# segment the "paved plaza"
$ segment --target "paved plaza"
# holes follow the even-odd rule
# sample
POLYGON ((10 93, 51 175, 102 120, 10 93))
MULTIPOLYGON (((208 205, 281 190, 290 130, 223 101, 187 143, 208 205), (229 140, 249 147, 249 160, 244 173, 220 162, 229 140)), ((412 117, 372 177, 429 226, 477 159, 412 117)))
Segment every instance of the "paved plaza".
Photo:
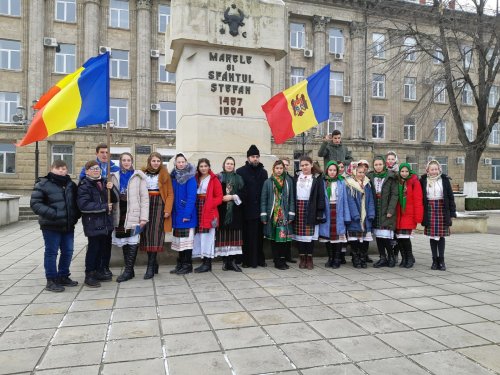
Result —
POLYGON ((23 222, 0 228, 0 374, 74 375, 117 374, 191 375, 198 374, 267 374, 272 373, 313 375, 326 374, 482 375, 500 373, 500 236, 493 234, 455 235, 447 239, 447 272, 431 271, 428 241, 420 234, 413 241, 417 263, 413 269, 355 269, 348 265, 336 270, 323 268, 324 259, 317 258, 314 271, 300 270, 295 266, 286 272, 271 268, 245 269, 243 273, 220 271, 220 263, 215 263, 212 274, 169 275, 167 266, 161 266, 159 274, 152 280, 142 280, 144 266, 136 267, 136 279, 120 284, 110 281, 97 290, 82 286, 86 239, 79 225, 76 238, 72 277, 81 284, 58 294, 44 291, 43 240, 37 222, 23 222))

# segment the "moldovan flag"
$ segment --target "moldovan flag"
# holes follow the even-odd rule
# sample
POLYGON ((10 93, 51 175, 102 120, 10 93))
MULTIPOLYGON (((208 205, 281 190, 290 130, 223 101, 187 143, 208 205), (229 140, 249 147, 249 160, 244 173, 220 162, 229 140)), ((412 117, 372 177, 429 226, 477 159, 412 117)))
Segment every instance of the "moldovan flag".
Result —
POLYGON ((293 137, 315 126, 320 123, 329 119, 329 91, 330 65, 327 65, 306 79, 287 89, 275 95, 266 103, 261 107, 265 113, 276 144, 284 143, 288 139, 293 137))
POLYGON ((51 135, 64 131, 92 125, 106 123, 109 119, 109 52, 90 59, 74 72, 66 76, 44 94, 40 98, 34 108, 39 110, 36 114, 24 137, 16 146, 24 146, 44 139, 51 135))

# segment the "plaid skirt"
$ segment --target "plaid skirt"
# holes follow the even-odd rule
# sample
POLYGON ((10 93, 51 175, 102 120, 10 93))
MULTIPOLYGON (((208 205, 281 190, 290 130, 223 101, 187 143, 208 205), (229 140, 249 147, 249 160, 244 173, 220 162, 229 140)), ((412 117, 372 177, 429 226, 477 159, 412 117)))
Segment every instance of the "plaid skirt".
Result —
POLYGON ((149 221, 146 225, 140 236, 140 250, 150 252, 162 252, 165 238, 164 225, 164 203, 160 195, 150 195, 149 198, 150 203, 149 206, 149 221))
POLYGON ((427 206, 427 222, 430 224, 424 228, 424 235, 432 238, 436 237, 445 237, 450 235, 450 230, 449 226, 445 224, 444 217, 444 199, 438 200, 429 200, 427 206))
POLYGON ((202 228, 200 227, 201 223, 202 213, 206 200, 206 196, 204 195, 198 195, 196 201, 196 205, 198 221, 198 226, 196 229, 196 233, 208 233, 210 229, 211 228, 202 228))
POLYGON ((296 205, 296 214, 294 224, 294 232, 295 236, 313 236, 315 231, 315 226, 307 225, 306 223, 309 201, 303 200, 297 200, 296 205))
POLYGON ((216 231, 215 248, 215 257, 220 256, 237 255, 242 254, 242 247, 243 243, 242 230, 238 229, 221 229, 216 231))
POLYGON ((330 242, 334 243, 347 242, 347 239, 345 234, 339 234, 337 231, 337 222, 336 218, 337 216, 336 203, 331 203, 329 204, 330 212, 330 225, 329 236, 328 238, 324 237, 320 237, 320 242, 330 242))

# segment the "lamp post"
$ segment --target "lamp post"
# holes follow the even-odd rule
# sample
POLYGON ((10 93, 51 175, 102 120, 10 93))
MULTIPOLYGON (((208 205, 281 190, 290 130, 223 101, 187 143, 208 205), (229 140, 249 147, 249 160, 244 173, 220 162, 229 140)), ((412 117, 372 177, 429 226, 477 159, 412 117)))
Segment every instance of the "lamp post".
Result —
POLYGON ((306 155, 305 154, 305 146, 310 140, 314 138, 317 132, 317 127, 313 127, 313 128, 306 132, 307 131, 302 132, 300 137, 301 138, 297 138, 297 141, 302 147, 302 156, 306 155), (299 143, 299 139, 300 139, 300 143, 299 143))
MULTIPOLYGON (((21 106, 16 107, 17 112, 13 115, 12 120, 16 123, 25 126, 28 124, 28 120, 25 107, 21 106)), ((39 174, 39 149, 38 140, 35 143, 35 182, 38 178, 39 174)), ((33 107, 39 100, 33 100, 31 108, 32 108, 31 124, 37 111, 33 107)))

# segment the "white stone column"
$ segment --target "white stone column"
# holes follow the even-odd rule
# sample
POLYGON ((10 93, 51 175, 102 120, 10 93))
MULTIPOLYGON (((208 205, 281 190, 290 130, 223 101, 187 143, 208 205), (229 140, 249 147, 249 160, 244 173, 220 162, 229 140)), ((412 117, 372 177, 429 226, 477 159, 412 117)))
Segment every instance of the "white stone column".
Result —
POLYGON ((151 0, 137 0, 137 31, 136 40, 137 44, 136 49, 137 54, 136 67, 136 86, 137 90, 136 103, 136 116, 137 122, 136 127, 139 129, 147 129, 151 128, 151 114, 150 110, 151 98, 151 59, 150 55, 151 45, 151 0))
POLYGON ((84 46, 83 44, 84 61, 88 60, 89 58, 98 54, 99 40, 99 33, 101 20, 100 19, 100 0, 85 0, 84 3, 84 46))
POLYGON ((350 28, 350 33, 353 55, 352 54, 351 95, 352 100, 351 105, 352 110, 351 117, 351 136, 353 139, 366 138, 365 130, 366 126, 367 90, 371 90, 371 85, 367 81, 365 51, 365 24, 360 22, 352 22, 350 28))
POLYGON ((27 51, 28 61, 28 74, 27 97, 26 109, 29 117, 29 108, 32 104, 33 100, 37 100, 43 92, 44 90, 43 84, 45 80, 43 75, 44 69, 45 54, 44 52, 43 37, 49 35, 44 35, 45 31, 44 27, 45 17, 45 4, 44 0, 33 0, 29 2, 29 12, 28 41, 27 51))

